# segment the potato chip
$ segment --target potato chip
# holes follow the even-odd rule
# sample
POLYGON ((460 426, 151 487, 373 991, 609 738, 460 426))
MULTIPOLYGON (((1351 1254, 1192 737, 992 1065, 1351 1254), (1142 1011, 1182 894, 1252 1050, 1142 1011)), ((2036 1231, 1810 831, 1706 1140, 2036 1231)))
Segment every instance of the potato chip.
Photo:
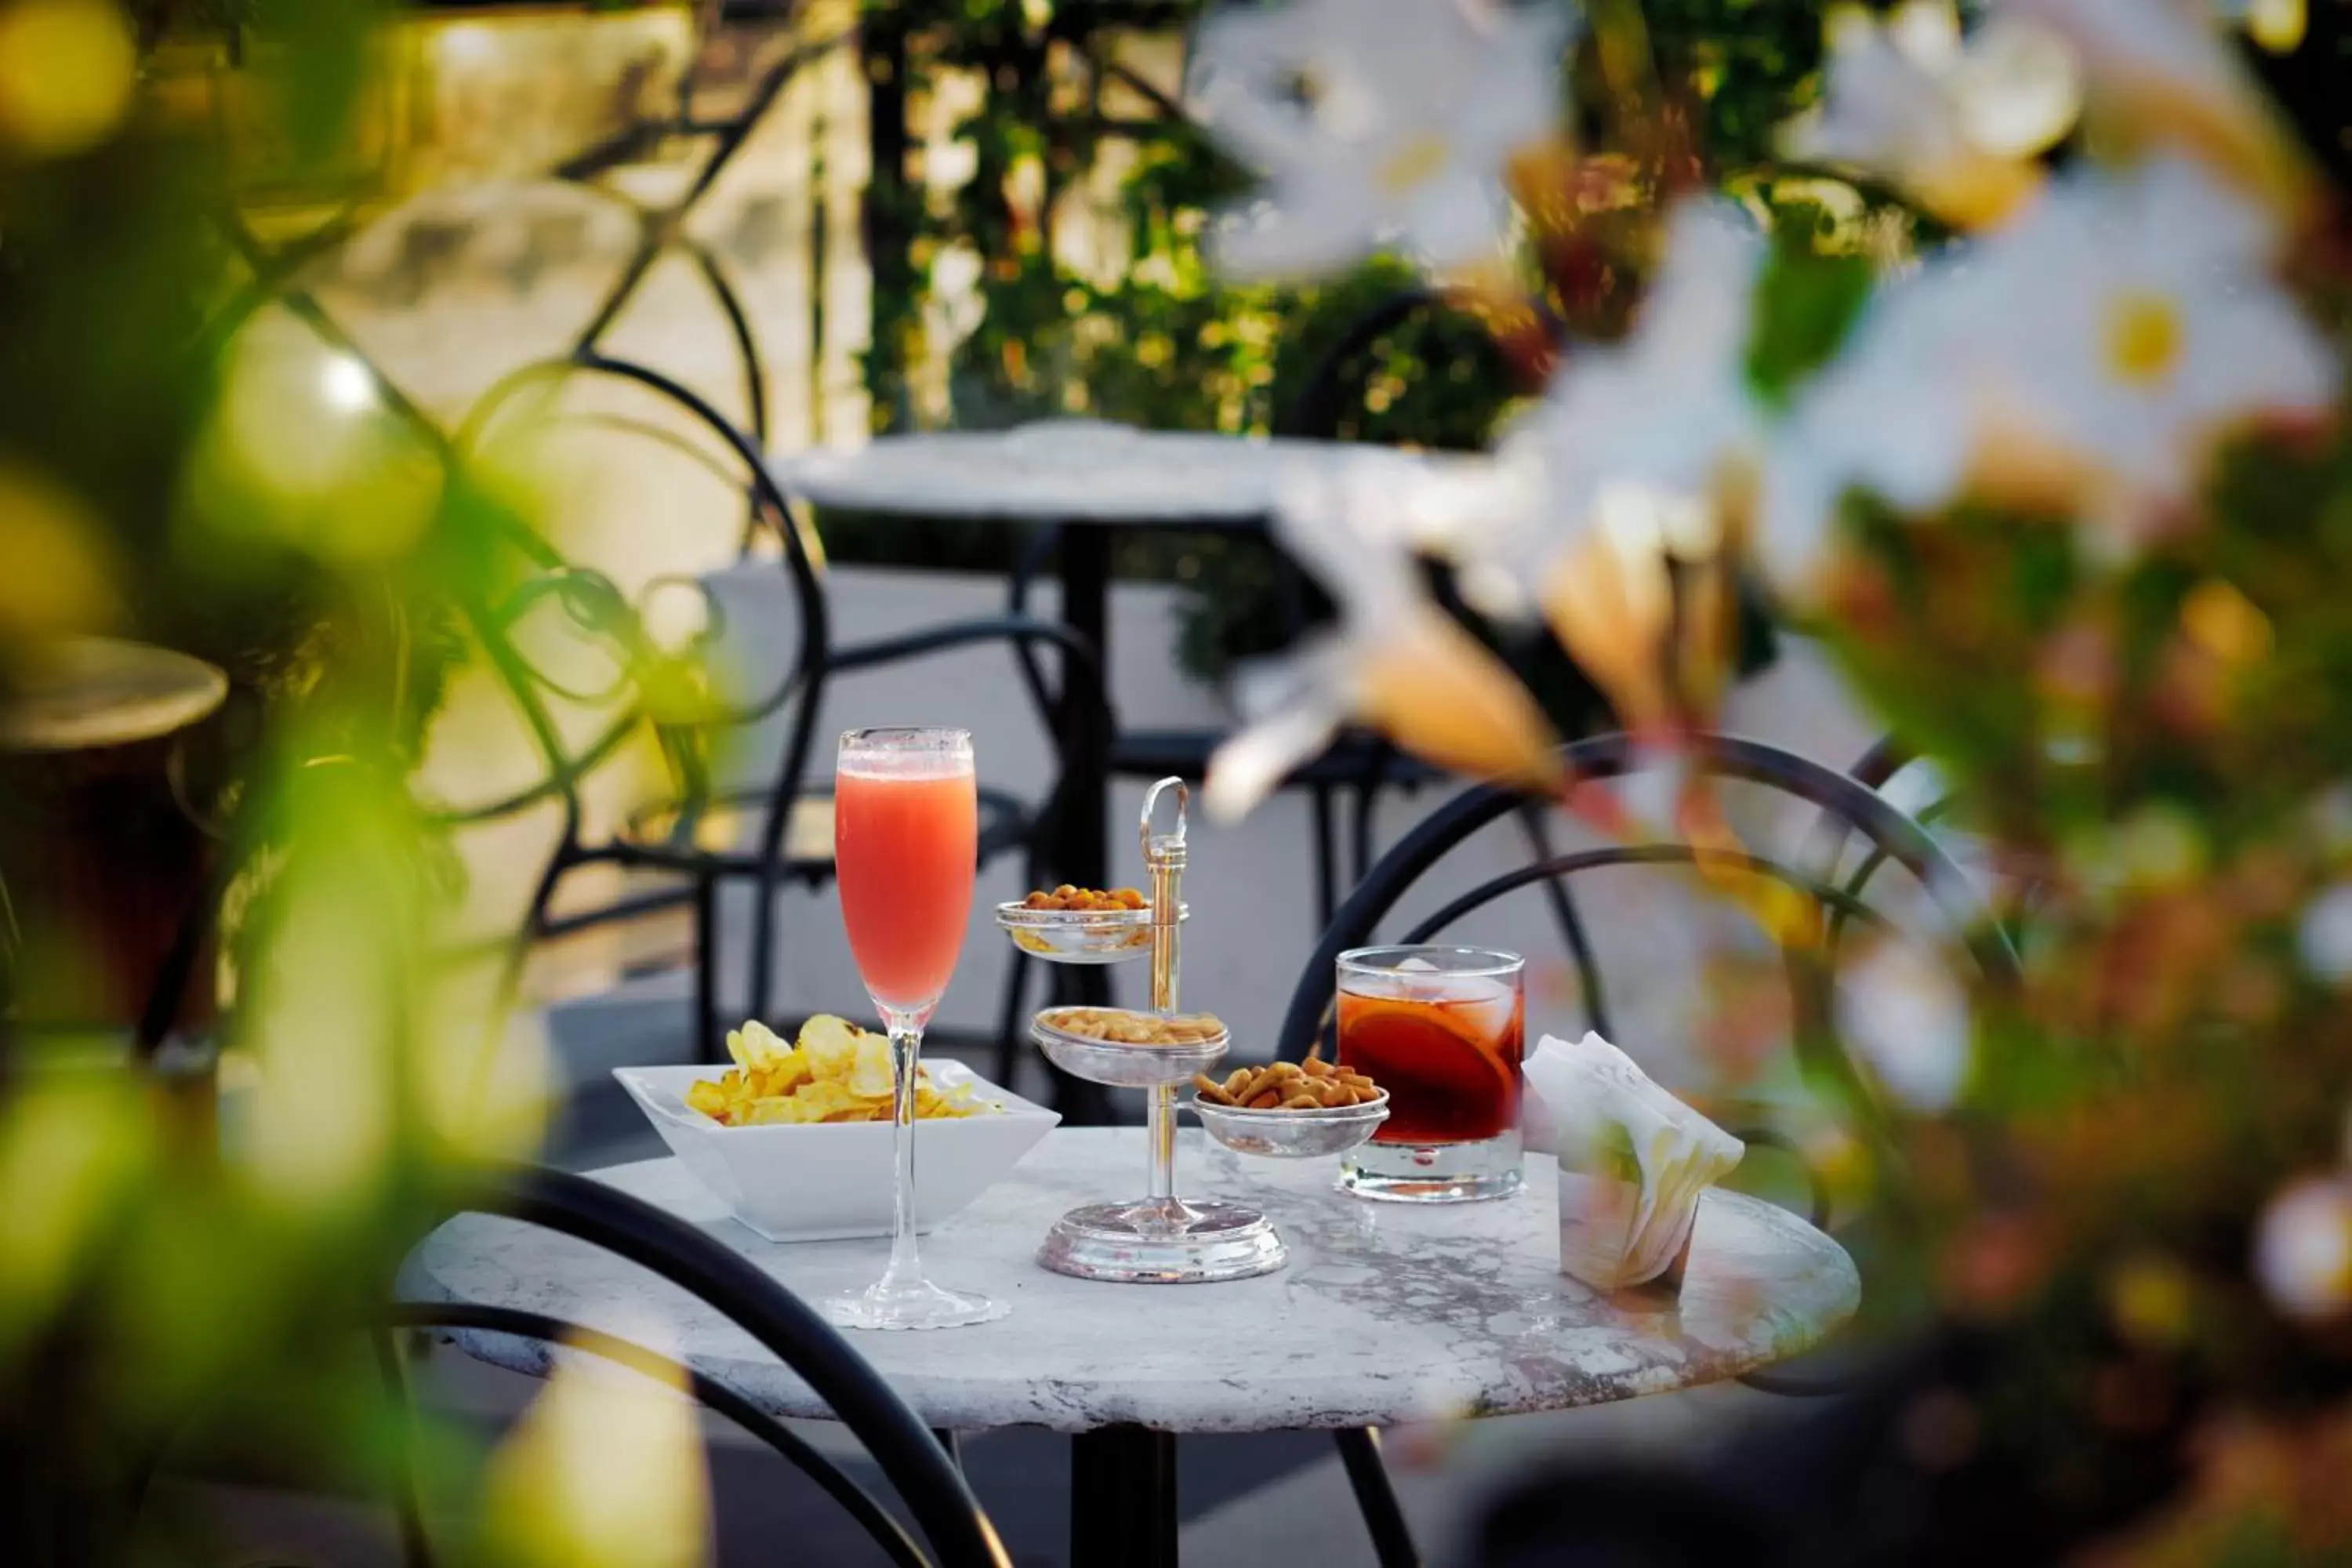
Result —
POLYGON ((814 1077, 820 1080, 847 1075, 854 1064, 864 1031, 835 1016, 822 1015, 811 1017, 800 1030, 799 1047, 808 1058, 814 1077))
POLYGON ((764 1024, 757 1020, 749 1020, 740 1029, 728 1033, 726 1043, 730 1055, 740 1066, 747 1069, 765 1068, 792 1049, 764 1024))
POLYGON ((886 1037, 871 1034, 860 1034, 846 1079, 851 1091, 861 1098, 888 1100, 894 1092, 894 1075, 891 1047, 886 1037))
POLYGON ((788 1095, 813 1079, 814 1072, 807 1054, 795 1047, 787 1051, 762 1073, 762 1097, 788 1095))
MULTIPOLYGON (((688 1107, 728 1126, 782 1125, 889 1121, 895 1109, 891 1047, 886 1035, 864 1030, 838 1017, 820 1015, 809 1019, 792 1047, 756 1019, 728 1034, 728 1048, 736 1064, 717 1079, 697 1081, 685 1093, 688 1107)), ((968 1079, 943 1089, 926 1068, 918 1076, 915 1110, 917 1119, 955 1119, 1001 1110, 1001 1105, 977 1098, 968 1079)))

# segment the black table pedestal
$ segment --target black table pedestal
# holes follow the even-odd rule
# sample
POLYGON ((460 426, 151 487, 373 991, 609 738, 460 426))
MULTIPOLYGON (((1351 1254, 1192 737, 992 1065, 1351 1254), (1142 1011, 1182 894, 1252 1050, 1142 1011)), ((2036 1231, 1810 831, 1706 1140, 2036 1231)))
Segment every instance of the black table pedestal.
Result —
MULTIPOLYGON (((1055 874, 1079 887, 1104 889, 1116 885, 1108 868, 1107 822, 1110 736, 1096 684, 1076 660, 1064 655, 1057 729, 1071 772, 1058 806, 1062 814, 1054 850, 1055 874)), ((1108 681, 1108 600, 1109 575, 1109 531, 1099 527, 1072 526, 1062 529, 1059 541, 1062 619, 1066 626, 1095 649, 1106 700, 1108 681)), ((1054 1103, 1072 1125, 1105 1124, 1112 1121, 1110 1102, 1104 1088, 1053 1068, 1054 1103)), ((1051 965, 1055 1001, 1065 1005, 1104 1005, 1112 1001, 1108 971, 1100 967, 1051 965)))
POLYGON ((1173 1434, 1133 1426, 1115 1426, 1079 1435, 1072 1439, 1071 1568, 1177 1568, 1176 1438, 1173 1434))

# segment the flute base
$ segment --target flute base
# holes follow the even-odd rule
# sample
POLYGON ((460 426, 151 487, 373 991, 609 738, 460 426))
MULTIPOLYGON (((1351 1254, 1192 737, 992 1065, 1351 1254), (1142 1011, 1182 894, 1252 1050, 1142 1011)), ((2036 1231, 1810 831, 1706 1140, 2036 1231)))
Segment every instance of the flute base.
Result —
POLYGON ((865 1289, 828 1298, 822 1304, 823 1314, 836 1328, 883 1331, 914 1331, 966 1326, 1002 1319, 1010 1310, 1009 1303, 980 1294, 950 1290, 919 1278, 898 1283, 887 1278, 865 1289))
POLYGON ((1051 1229, 1037 1256, 1041 1266, 1069 1276, 1105 1282, 1172 1284, 1222 1282, 1258 1276, 1282 1268, 1287 1250, 1265 1215, 1244 1205, 1215 1201, 1148 1200, 1088 1205, 1066 1213, 1051 1229))

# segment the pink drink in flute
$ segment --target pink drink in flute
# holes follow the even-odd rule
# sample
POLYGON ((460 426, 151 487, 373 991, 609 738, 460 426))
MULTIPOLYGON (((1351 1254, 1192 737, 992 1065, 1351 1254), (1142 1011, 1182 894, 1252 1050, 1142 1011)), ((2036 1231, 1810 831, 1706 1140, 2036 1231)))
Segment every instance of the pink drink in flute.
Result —
POLYGON ((975 779, 967 759, 961 773, 854 773, 845 760, 837 775, 835 806, 836 870, 846 932, 862 978, 877 1006, 928 1013, 943 994, 959 956, 969 917, 977 848, 975 779))
POLYGON ((923 1278, 914 1224, 914 1105, 921 1038, 953 972, 968 921, 976 869, 977 830, 976 783, 969 732, 949 729, 878 729, 846 731, 841 737, 835 777, 835 869, 848 939, 861 975, 891 1037, 895 1093, 894 1226, 891 1262, 878 1283, 825 1303, 832 1321, 851 1328, 907 1329, 946 1327, 990 1321, 1009 1309, 987 1297, 941 1289, 923 1278))

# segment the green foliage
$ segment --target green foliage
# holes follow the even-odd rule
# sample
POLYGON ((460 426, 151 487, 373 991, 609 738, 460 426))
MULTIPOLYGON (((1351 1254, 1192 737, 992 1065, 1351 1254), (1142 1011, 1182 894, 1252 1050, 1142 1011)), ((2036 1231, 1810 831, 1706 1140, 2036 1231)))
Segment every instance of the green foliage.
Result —
POLYGON ((1835 230, 1827 214, 1808 204, 1785 204, 1776 209, 1772 248, 1757 287, 1754 331, 1746 369, 1752 387, 1769 404, 1782 404, 1794 388, 1833 357, 1871 292, 1876 271, 1867 258, 1826 247, 1835 230))
MULTIPOLYGON (((950 68, 987 72, 986 101, 957 129, 974 153, 975 176, 936 209, 904 186, 878 184, 868 231, 883 236, 867 384, 879 419, 898 424, 913 416, 907 373, 921 349, 918 323, 940 258, 963 247, 982 258, 980 324, 951 353, 952 423, 982 428, 1073 413, 1159 428, 1263 433, 1287 425, 1334 342, 1417 276, 1391 258, 1317 289, 1235 289, 1212 278, 1198 247, 1203 213, 1249 189, 1251 179, 1173 115, 1132 131, 1102 123, 1103 76, 1085 62, 1108 59, 1120 35, 1181 28, 1202 10, 1200 0, 1143 6, 1060 3, 1028 6, 995 0, 870 1, 867 14, 907 40, 906 80, 919 89, 950 68), (1036 160, 1049 193, 1071 187, 1113 143, 1133 150, 1118 188, 1128 262, 1109 282, 1071 277, 1045 241, 1051 217, 1016 209, 1005 183, 1023 160, 1036 160)), ((1646 10, 1660 72, 1678 94, 1705 102, 1707 128, 1729 166, 1761 160, 1769 131, 1810 92, 1820 49, 1820 6, 1738 0, 1662 0, 1646 10)), ((1469 321, 1440 312, 1412 317, 1336 372, 1326 435, 1355 441, 1469 447, 1482 444, 1525 386, 1493 339, 1469 321)), ((1205 539, 1123 545, 1121 571, 1177 578, 1192 589, 1177 657, 1195 676, 1215 679, 1236 659, 1276 650, 1293 635, 1267 552, 1255 542, 1205 539)), ((1013 553, 1000 531, 862 517, 826 521, 835 558, 995 566, 1013 553)), ((1854 276, 1841 263, 1818 276, 1791 263, 1775 281, 1807 297, 1811 310, 1802 330, 1759 348, 1785 375, 1832 348, 1854 276)), ((1580 725, 1593 710, 1590 686, 1548 645, 1530 656, 1556 715, 1580 725)))
POLYGON ((1659 74, 1667 84, 1684 84, 1703 107, 1699 140, 1718 169, 1739 170, 1771 163, 1777 129, 1812 95, 1822 54, 1822 5, 1812 0, 1643 0, 1640 6, 1659 74))

